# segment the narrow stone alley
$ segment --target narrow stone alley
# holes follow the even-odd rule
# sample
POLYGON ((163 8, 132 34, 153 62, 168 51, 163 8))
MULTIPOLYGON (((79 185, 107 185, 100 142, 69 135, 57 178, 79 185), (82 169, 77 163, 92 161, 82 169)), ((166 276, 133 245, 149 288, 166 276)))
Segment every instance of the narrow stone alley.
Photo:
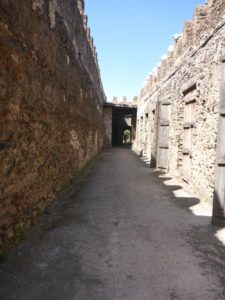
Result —
POLYGON ((217 300, 225 298, 224 282, 225 278, 225 246, 215 237, 219 228, 210 226, 210 216, 197 216, 191 212, 190 208, 198 204, 198 199, 174 196, 181 188, 177 185, 165 185, 170 180, 149 168, 129 149, 115 148, 101 152, 99 156, 85 171, 79 178, 68 186, 45 213, 40 222, 10 255, 0 267, 0 299, 34 300, 39 299, 90 300, 135 300, 192 299, 217 300))

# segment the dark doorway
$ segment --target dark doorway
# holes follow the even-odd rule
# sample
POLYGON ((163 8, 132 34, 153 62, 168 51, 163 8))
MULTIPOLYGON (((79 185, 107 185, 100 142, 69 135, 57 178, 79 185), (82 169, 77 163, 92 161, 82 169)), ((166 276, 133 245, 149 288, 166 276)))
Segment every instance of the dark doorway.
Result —
POLYGON ((127 107, 121 106, 123 107, 113 107, 112 118, 112 146, 131 146, 135 138, 136 128, 136 119, 137 109, 132 107, 127 107))

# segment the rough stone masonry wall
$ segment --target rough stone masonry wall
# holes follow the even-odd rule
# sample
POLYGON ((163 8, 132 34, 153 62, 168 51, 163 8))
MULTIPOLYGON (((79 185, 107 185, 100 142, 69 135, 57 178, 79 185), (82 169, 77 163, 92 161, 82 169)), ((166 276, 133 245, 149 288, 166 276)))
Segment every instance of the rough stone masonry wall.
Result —
POLYGON ((225 2, 222 0, 210 0, 203 6, 197 6, 193 20, 185 22, 183 33, 181 37, 176 37, 174 46, 169 48, 169 52, 166 57, 163 57, 160 64, 147 79, 140 93, 138 109, 138 139, 135 144, 135 150, 140 153, 146 146, 143 140, 144 128, 141 128, 141 123, 145 124, 145 114, 149 113, 149 125, 150 137, 147 142, 149 151, 146 155, 151 159, 155 145, 154 134, 153 134, 156 115, 157 105, 160 101, 167 99, 171 102, 170 113, 169 154, 168 172, 175 177, 182 178, 183 153, 184 143, 184 116, 185 98, 192 97, 196 102, 196 109, 195 118, 196 128, 193 129, 192 164, 192 175, 188 184, 190 189, 199 197, 203 200, 211 203, 213 198, 217 132, 219 93, 220 88, 221 58, 223 50, 225 46, 225 23, 224 19, 225 7, 225 2))
POLYGON ((84 14, 84 1, 69 0, 65 1, 53 0, 0 0, 0 7, 0 247, 18 231, 30 226, 32 219, 51 202, 57 192, 93 158, 102 147, 102 104, 104 97, 98 66, 96 51, 87 24, 87 18, 84 14))
POLYGON ((113 108, 114 107, 105 105, 103 109, 104 125, 104 131, 103 129, 104 135, 103 144, 104 148, 111 148, 112 146, 112 114, 113 108))

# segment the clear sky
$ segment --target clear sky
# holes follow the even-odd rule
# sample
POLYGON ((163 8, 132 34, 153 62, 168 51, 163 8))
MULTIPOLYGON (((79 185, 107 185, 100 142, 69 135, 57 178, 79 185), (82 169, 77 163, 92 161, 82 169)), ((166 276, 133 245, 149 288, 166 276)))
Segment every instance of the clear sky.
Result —
POLYGON ((184 20, 192 19, 195 7, 205 3, 205 0, 120 0, 85 0, 85 12, 88 16, 88 21, 98 54, 102 80, 106 95, 110 99, 114 96, 121 98, 126 95, 129 100, 139 94, 141 86, 149 73, 159 62, 162 55, 167 53, 168 46, 173 44, 172 35, 182 32, 184 20))

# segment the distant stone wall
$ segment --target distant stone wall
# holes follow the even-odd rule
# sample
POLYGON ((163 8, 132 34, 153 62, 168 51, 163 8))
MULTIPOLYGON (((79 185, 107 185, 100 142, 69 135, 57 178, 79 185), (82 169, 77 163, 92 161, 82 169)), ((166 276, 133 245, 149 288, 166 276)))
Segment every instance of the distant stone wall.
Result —
POLYGON ((0 246, 13 237, 16 231, 29 227, 33 218, 52 201, 56 193, 94 157, 102 147, 103 143, 102 112, 102 103, 105 98, 100 77, 96 52, 87 23, 87 17, 83 15, 84 1, 34 0, 2 0, 0 4, 0 179, 0 246))
POLYGON ((113 107, 111 106, 104 106, 103 110, 104 120, 104 137, 103 144, 104 148, 111 148, 112 146, 112 113, 113 107))
POLYGON ((221 0, 211 0, 204 6, 197 7, 193 20, 185 22, 183 35, 175 37, 175 45, 169 48, 169 53, 162 60, 160 65, 148 77, 140 94, 138 108, 138 135, 134 147, 137 152, 142 152, 151 160, 157 160, 159 149, 158 143, 160 139, 160 111, 157 107, 164 102, 169 101, 168 117, 169 121, 168 156, 167 171, 173 176, 184 179, 184 173, 189 169, 188 187, 199 197, 205 201, 212 203, 214 188, 214 178, 216 154, 217 126, 219 112, 218 107, 220 96, 221 56, 225 45, 225 23, 224 19, 225 7, 225 2, 221 0), (186 164, 186 154, 190 157, 191 163, 186 164), (187 143, 192 148, 185 149, 187 143), (146 114, 148 114, 148 122, 146 122, 146 114), (146 140, 146 130, 148 138, 146 140))

